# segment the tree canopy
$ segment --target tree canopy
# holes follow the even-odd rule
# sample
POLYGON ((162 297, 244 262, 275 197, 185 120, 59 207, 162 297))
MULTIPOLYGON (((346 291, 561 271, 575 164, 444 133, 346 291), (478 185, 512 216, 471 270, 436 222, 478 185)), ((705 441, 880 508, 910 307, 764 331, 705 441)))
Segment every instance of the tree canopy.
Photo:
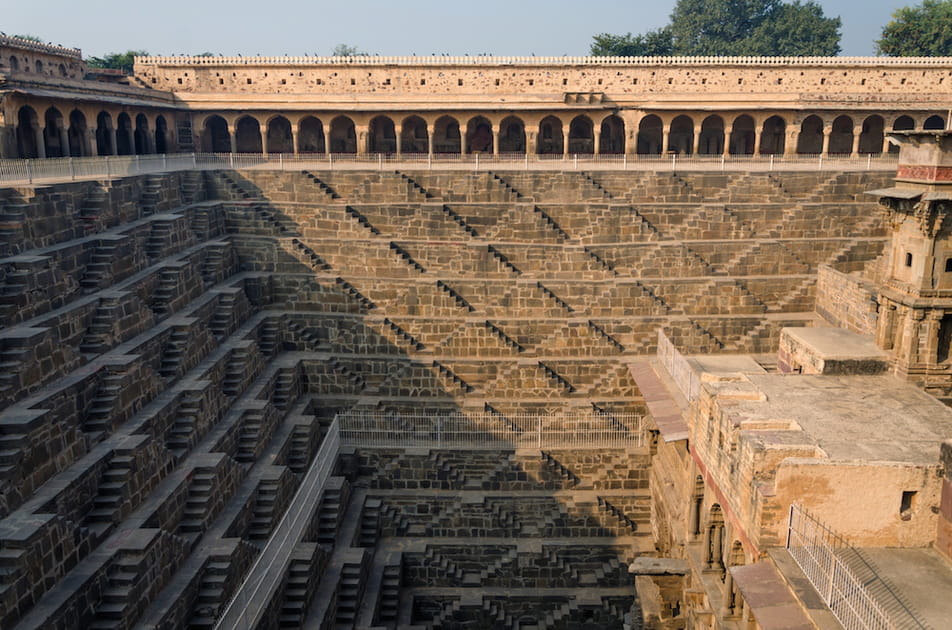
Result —
POLYGON ((149 56, 148 52, 144 50, 130 50, 123 53, 109 53, 102 57, 91 57, 86 59, 87 65, 92 68, 109 69, 118 69, 130 74, 133 70, 134 56, 149 56))
POLYGON ((839 54, 841 18, 827 18, 815 0, 784 2, 780 0, 678 0, 667 26, 641 35, 613 35, 605 33, 594 36, 591 55, 769 55, 792 56, 829 56, 839 54))
POLYGON ((349 57, 366 55, 366 53, 361 51, 355 46, 344 44, 339 44, 332 50, 332 56, 349 57))
POLYGON ((924 0, 921 6, 904 7, 895 11, 890 22, 884 26, 880 38, 876 43, 878 54, 890 56, 943 56, 952 55, 952 0, 924 0))

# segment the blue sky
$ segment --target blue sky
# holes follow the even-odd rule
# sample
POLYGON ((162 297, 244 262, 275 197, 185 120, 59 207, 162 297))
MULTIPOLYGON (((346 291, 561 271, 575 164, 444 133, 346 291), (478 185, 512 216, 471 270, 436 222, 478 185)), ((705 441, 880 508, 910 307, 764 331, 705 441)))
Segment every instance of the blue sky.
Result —
MULTIPOLYGON (((54 43, 81 48, 86 56, 143 48, 154 54, 200 53, 206 51, 228 55, 330 54, 336 44, 352 44, 364 51, 384 55, 474 54, 517 55, 586 55, 595 33, 637 33, 666 24, 676 0, 637 1, 633 0, 405 0, 399 1, 370 0, 265 2, 258 0, 163 0, 154 4, 124 0, 45 0, 39 6, 24 2, 8 2, 0 19, 0 30, 8 34, 33 34, 54 43)), ((827 16, 841 16, 843 55, 871 55, 880 31, 895 9, 918 2, 898 0, 819 0, 827 16)))

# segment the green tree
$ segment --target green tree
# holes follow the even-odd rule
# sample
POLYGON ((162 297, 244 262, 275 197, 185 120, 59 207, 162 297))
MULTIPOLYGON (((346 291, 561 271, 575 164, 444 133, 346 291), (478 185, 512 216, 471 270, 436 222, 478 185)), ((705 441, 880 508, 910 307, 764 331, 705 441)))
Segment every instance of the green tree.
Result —
POLYGON ((670 28, 666 27, 634 36, 630 33, 623 35, 615 35, 604 33, 594 36, 594 42, 591 47, 591 54, 597 56, 663 56, 672 54, 673 42, 670 28))
POLYGON ((921 6, 904 7, 895 11, 890 22, 884 26, 880 39, 876 41, 877 53, 889 56, 943 56, 952 55, 952 0, 924 0, 921 6))
POLYGON ((17 38, 39 43, 43 43, 43 41, 40 37, 30 34, 18 34, 13 37, 17 38))
POLYGON ((346 57, 367 55, 367 53, 360 51, 358 47, 345 44, 339 44, 332 50, 332 56, 337 56, 346 57))
POLYGON ((130 50, 123 53, 109 53, 103 57, 91 57, 86 60, 88 67, 104 69, 118 69, 130 74, 133 70, 134 56, 148 56, 149 52, 142 50, 130 50))
POLYGON ((590 51, 594 55, 659 54, 690 55, 775 55, 792 56, 837 55, 839 50, 841 19, 825 17, 819 4, 813 0, 785 3, 780 0, 678 0, 670 17, 670 25, 643 35, 630 36, 596 35, 590 51), (653 52, 640 52, 647 49, 653 52))

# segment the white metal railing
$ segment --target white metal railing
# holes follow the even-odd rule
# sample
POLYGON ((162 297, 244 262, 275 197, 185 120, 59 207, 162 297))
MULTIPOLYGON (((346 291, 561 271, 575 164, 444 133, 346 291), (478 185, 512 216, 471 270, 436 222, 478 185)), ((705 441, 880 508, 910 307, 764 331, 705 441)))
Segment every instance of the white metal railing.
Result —
POLYGON ((398 168, 423 168, 433 170, 490 170, 499 168, 533 170, 617 170, 670 172, 739 170, 757 172, 781 170, 809 171, 814 170, 829 171, 894 170, 898 161, 896 154, 848 156, 798 155, 785 156, 637 155, 622 154, 604 155, 582 154, 539 155, 535 154, 385 154, 381 153, 341 154, 182 153, 149 155, 0 160, 0 185, 49 184, 60 182, 115 178, 134 175, 193 170, 247 169, 292 170, 308 169, 323 170, 390 170, 398 168))
POLYGON ((687 400, 691 402, 697 398, 700 388, 700 380, 697 373, 661 329, 659 328, 658 337, 657 355, 661 363, 687 400))
MULTIPOLYGON (((898 628, 882 603, 875 598, 844 560, 848 556, 856 556, 856 551, 842 537, 809 514, 795 503, 790 510, 786 548, 845 630, 894 630, 898 628)), ((910 627, 923 628, 918 622, 913 621, 910 627)))
POLYGON ((505 415, 488 413, 476 414, 403 414, 368 411, 350 411, 338 415, 342 444, 364 448, 403 447, 421 447, 476 450, 481 449, 529 448, 534 449, 570 449, 583 450, 640 447, 645 445, 645 430, 642 416, 637 414, 588 412, 548 414, 505 415))
POLYGON ((318 500, 326 482, 333 472, 341 446, 339 424, 336 420, 330 426, 310 467, 284 515, 216 624, 215 629, 241 629, 250 630, 257 627, 262 615, 266 610, 290 565, 290 558, 296 544, 300 540, 318 505, 318 500))

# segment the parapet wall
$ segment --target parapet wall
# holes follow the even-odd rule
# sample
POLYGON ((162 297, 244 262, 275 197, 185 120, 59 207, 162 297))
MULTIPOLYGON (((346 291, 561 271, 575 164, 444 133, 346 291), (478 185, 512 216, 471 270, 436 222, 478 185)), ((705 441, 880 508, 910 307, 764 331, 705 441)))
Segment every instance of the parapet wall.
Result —
POLYGON ((712 97, 728 106, 766 101, 822 103, 928 103, 947 102, 952 86, 949 79, 950 58, 887 59, 883 58, 659 57, 628 58, 612 57, 180 57, 137 57, 134 75, 153 87, 177 92, 272 93, 320 95, 357 94, 368 101, 418 95, 434 98, 474 96, 485 101, 512 94, 553 99, 575 106, 587 104, 598 105, 607 100, 622 104, 654 99, 712 97))
POLYGON ((817 294, 816 311, 833 326, 840 327, 863 335, 875 335, 877 324, 878 298, 875 285, 858 274, 847 274, 825 265, 819 268, 817 279, 817 294))

